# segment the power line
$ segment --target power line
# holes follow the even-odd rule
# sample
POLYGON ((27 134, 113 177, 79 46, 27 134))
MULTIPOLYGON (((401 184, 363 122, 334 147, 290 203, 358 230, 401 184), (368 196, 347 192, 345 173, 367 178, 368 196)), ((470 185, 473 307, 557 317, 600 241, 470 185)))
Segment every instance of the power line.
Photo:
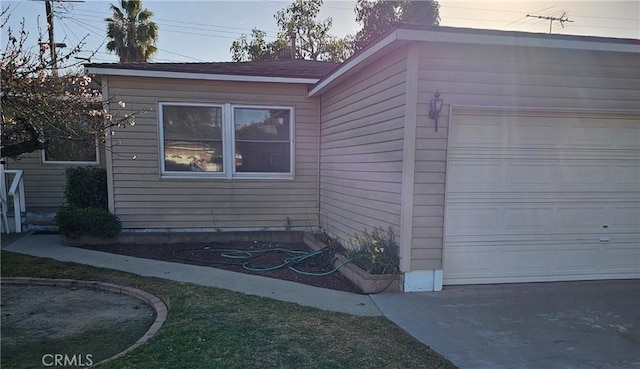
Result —
MULTIPOLYGON (((210 27, 219 28, 232 29, 246 31, 252 31, 253 29, 233 27, 228 26, 210 25, 211 24, 197 23, 189 22, 172 20, 157 18, 157 20, 162 21, 176 23, 205 26, 210 27)), ((278 31, 266 31, 264 32, 278 33, 278 31)))
POLYGON ((70 21, 78 25, 86 30, 90 32, 104 32, 104 30, 98 28, 92 25, 82 21, 74 18, 70 18, 70 21))
POLYGON ((638 28, 622 27, 614 27, 602 26, 582 25, 574 25, 570 27, 573 28, 594 28, 605 29, 624 30, 638 30, 638 28))
POLYGON ((323 4, 323 7, 332 9, 347 10, 351 11, 355 11, 355 6, 352 8, 340 7, 334 6, 323 4))
POLYGON ((206 62, 206 61, 201 59, 192 57, 174 52, 158 48, 158 50, 171 54, 178 56, 201 62, 206 62))
MULTIPOLYGON (((500 19, 485 19, 465 17, 447 17, 446 20, 465 20, 478 22, 489 23, 503 23, 504 21, 500 19)), ((638 28, 630 27, 619 27, 621 26, 613 27, 608 26, 578 25, 572 25, 571 28, 598 28, 607 29, 630 30, 635 30, 638 28)), ((522 25, 527 22, 527 16, 522 17, 503 26, 508 27, 512 25, 522 25)), ((545 20, 536 20, 534 24, 537 24, 545 20)), ((566 24, 565 27, 569 27, 566 24)))
MULTIPOLYGON (((195 28, 192 26, 201 26, 211 28, 219 28, 231 30, 236 30, 244 32, 251 32, 254 28, 243 28, 239 27, 225 26, 202 23, 198 23, 190 21, 180 21, 171 19, 159 18, 155 18, 151 19, 157 24, 160 25, 164 24, 170 26, 174 26, 166 23, 174 23, 188 25, 193 27, 189 28, 195 28)), ((89 11, 85 10, 77 9, 76 12, 83 13, 81 16, 92 18, 96 18, 100 20, 94 20, 97 21, 104 22, 104 19, 99 16, 96 16, 96 12, 89 11)), ((213 29, 210 31, 231 33, 230 31, 226 31, 213 29)), ((268 33, 273 33, 277 34, 279 31, 268 30, 270 31, 264 31, 268 33)), ((109 16, 112 14, 104 12, 100 12, 105 16, 109 16)))
POLYGON ((573 17, 586 18, 602 19, 621 20, 636 21, 640 21, 640 18, 625 18, 613 17, 593 16, 576 15, 572 15, 573 17))
MULTIPOLYGON (((17 9, 22 5, 23 1, 19 2, 18 3, 18 4, 12 7, 14 8, 5 16, 8 18, 10 18, 17 9)), ((11 5, 7 5, 7 7, 6 8, 3 7, 2 11, 6 11, 4 10, 6 9, 8 12, 11 7, 11 5)))
MULTIPOLYGON (((78 19, 80 17, 76 17, 68 19, 91 32, 91 29, 101 32, 103 31, 92 25, 78 19)), ((157 50, 170 54, 197 61, 204 62, 204 60, 197 58, 159 48, 157 50)), ((208 37, 218 37, 236 39, 232 37, 212 35, 199 34, 195 33, 180 31, 170 30, 170 32, 189 34, 200 35, 208 37)), ((99 53, 105 54, 112 55, 108 53, 101 52, 99 53)), ((159 59, 164 60, 175 61, 169 59, 159 59)), ((105 36, 104 40, 108 39, 105 36)))
MULTIPOLYGON (((234 40, 241 37, 242 33, 238 32, 223 30, 209 29, 198 27, 191 27, 169 24, 165 24, 161 22, 155 22, 158 24, 160 32, 168 32, 201 36, 208 37, 225 38, 234 40), (181 29, 201 31, 203 32, 192 32, 177 30, 175 28, 181 29), (234 35, 234 37, 217 34, 222 33, 234 35)), ((103 23, 102 21, 98 21, 90 18, 84 17, 79 17, 69 18, 76 22, 85 21, 84 25, 89 25, 85 22, 98 23, 103 23)), ((275 36, 267 36, 268 39, 275 39, 275 36)), ((100 32, 105 32, 102 29, 94 28, 100 32)), ((174 22, 177 23, 187 23, 185 22, 174 22)))
MULTIPOLYGON (((112 15, 109 11, 101 11, 102 7, 90 6, 86 7, 83 5, 77 6, 66 3, 64 9, 60 9, 60 3, 55 0, 50 0, 55 7, 54 14, 61 22, 62 31, 71 39, 74 29, 77 34, 73 34, 76 38, 87 30, 90 35, 88 44, 93 45, 95 36, 105 36, 106 32, 104 18, 112 15), (88 8, 99 8, 98 11, 86 10, 88 8)), ((219 25, 153 17, 154 21, 159 25, 160 32, 165 34, 166 39, 175 38, 184 38, 175 34, 191 35, 194 43, 198 43, 196 36, 214 38, 211 43, 222 46, 226 41, 214 39, 234 39, 245 33, 250 33, 252 28, 246 28, 223 25, 219 25)), ((457 13, 463 16, 446 17, 444 21, 453 20, 452 24, 464 22, 456 22, 456 20, 484 22, 485 27, 495 27, 490 23, 496 23, 496 28, 503 28, 498 23, 505 23, 505 20, 498 20, 500 13, 508 14, 523 13, 511 10, 489 9, 484 9, 480 6, 470 7, 442 4, 441 8, 454 15, 457 13), (468 10, 473 13, 470 17, 466 17, 457 9, 468 10), (477 15, 483 15, 482 20, 477 15)), ((596 26, 578 25, 572 24, 571 27, 580 28, 610 29, 632 30, 636 28, 620 27, 629 24, 628 21, 638 21, 637 19, 600 16, 582 16, 572 14, 572 21, 576 17, 579 23, 594 23, 596 26), (601 26, 594 19, 601 19, 627 21, 608 24, 603 21, 601 26)), ((558 18, 567 15, 554 6, 528 13, 536 16, 535 20, 525 17, 520 18, 506 25, 521 23, 523 27, 535 27, 534 23, 549 21, 553 25, 553 20, 537 18, 537 14, 558 18)), ((352 9, 328 2, 322 6, 325 8, 354 11, 352 9)), ((168 47, 170 49, 177 49, 185 54, 191 53, 180 49, 183 42, 179 41, 168 47)), ((12 14, 18 6, 27 1, 21 1, 15 5, 11 5, 12 14)), ((173 52, 173 54, 182 58, 197 59, 173 52)), ((272 35, 277 34, 277 31, 268 31, 272 35)), ((633 13, 627 13, 630 17, 633 13)), ((162 49, 164 54, 167 50, 162 49)))
MULTIPOLYGON (((519 11, 502 10, 494 9, 477 8, 473 7, 465 7, 443 4, 442 3, 441 8, 445 8, 460 9, 467 10, 482 11, 489 12, 510 13, 515 13, 520 14, 523 12, 519 11)), ((538 12, 543 11, 545 10, 539 10, 541 11, 536 11, 538 12)))
MULTIPOLYGON (((527 20, 527 16, 523 16, 523 17, 506 25, 505 27, 506 27, 515 23, 522 24, 524 24, 527 20)), ((531 13, 540 13, 554 8, 556 6, 552 6, 543 9, 537 10, 531 13)), ((522 12, 516 11, 513 12, 520 13, 522 12)))
POLYGON ((74 36, 77 43, 79 43, 83 40, 81 38, 77 36, 77 35, 69 25, 61 19, 60 18, 60 23, 62 28, 65 33, 66 38, 69 38, 70 40, 69 34, 66 32, 68 31, 74 36))
MULTIPOLYGON (((441 4, 441 8, 447 8, 467 10, 482 11, 488 12, 505 13, 513 13, 522 14, 522 11, 511 10, 493 9, 489 9, 473 7, 467 7, 457 6, 445 4, 441 4)), ((592 18, 601 19, 618 20, 639 21, 640 18, 632 18, 614 17, 598 16, 594 16, 580 15, 572 14, 572 17, 577 18, 592 18)), ((547 8, 530 12, 530 14, 535 13, 541 13, 550 9, 554 8, 556 6, 552 6, 547 8)), ((557 13, 562 12, 561 10, 557 13)))
POLYGON ((223 36, 221 35, 207 34, 192 32, 183 31, 175 30, 167 30, 166 31, 175 33, 199 36, 208 37, 222 38, 235 40, 239 37, 223 36))

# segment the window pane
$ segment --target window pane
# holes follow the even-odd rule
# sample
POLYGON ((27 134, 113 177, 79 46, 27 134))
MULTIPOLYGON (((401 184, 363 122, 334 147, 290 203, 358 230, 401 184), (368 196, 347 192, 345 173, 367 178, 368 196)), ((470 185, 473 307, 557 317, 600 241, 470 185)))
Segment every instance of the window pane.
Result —
POLYGON ((49 140, 49 144, 45 152, 45 161, 56 161, 65 162, 69 161, 86 162, 97 162, 96 150, 96 146, 95 142, 68 140, 57 138, 53 138, 49 140))
POLYGON ((222 107, 170 105, 162 105, 162 110, 165 158, 164 171, 218 172, 223 172, 222 116, 222 107))
POLYGON ((222 140, 212 141, 187 141, 165 140, 165 171, 223 172, 223 161, 222 140))
POLYGON ((163 119, 164 137, 167 139, 195 139, 221 139, 222 115, 222 109, 218 107, 186 106, 181 106, 163 105, 163 119))
POLYGON ((273 109, 251 108, 235 108, 234 112, 236 140, 285 141, 290 139, 290 109, 273 109))
POLYGON ((246 108, 234 108, 235 149, 235 160, 236 172, 275 173, 290 173, 291 160, 290 143, 291 118, 289 109, 246 108))
POLYGON ((237 141, 236 144, 235 163, 237 172, 253 172, 276 173, 290 173, 290 143, 257 142, 237 141))

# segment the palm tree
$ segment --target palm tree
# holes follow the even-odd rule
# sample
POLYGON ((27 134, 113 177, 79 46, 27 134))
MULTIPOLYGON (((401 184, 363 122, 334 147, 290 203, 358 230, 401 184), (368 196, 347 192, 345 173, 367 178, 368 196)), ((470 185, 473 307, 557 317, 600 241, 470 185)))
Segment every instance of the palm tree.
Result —
POLYGON ((106 46, 108 51, 116 53, 119 57, 121 63, 126 62, 145 62, 156 53, 157 49, 155 43, 158 36, 158 27, 151 19, 153 13, 147 9, 143 9, 141 0, 120 0, 120 8, 111 3, 110 8, 113 12, 113 16, 104 20, 107 22, 107 36, 110 40, 106 46))

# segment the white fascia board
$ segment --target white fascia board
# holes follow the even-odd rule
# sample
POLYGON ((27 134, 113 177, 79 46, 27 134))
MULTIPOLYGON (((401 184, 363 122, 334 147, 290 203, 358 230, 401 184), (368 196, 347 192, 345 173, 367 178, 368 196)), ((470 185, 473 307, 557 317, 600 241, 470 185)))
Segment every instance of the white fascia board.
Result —
POLYGON ((303 84, 316 84, 320 79, 308 78, 278 77, 259 76, 237 75, 213 74, 203 73, 173 72, 146 70, 107 68, 95 67, 86 67, 86 73, 91 74, 114 76, 149 77, 154 78, 164 78, 185 79, 198 80, 221 81, 248 82, 282 83, 303 84))
POLYGON ((465 32, 447 32, 419 30, 397 29, 398 40, 469 44, 497 45, 510 46, 533 47, 579 50, 608 51, 615 52, 640 53, 640 45, 626 43, 604 42, 595 40, 561 39, 553 39, 541 37, 524 37, 516 35, 499 35, 477 34, 465 32))
POLYGON ((640 53, 640 45, 624 43, 601 42, 596 40, 575 40, 526 37, 515 35, 498 35, 476 34, 465 32, 453 32, 399 29, 393 32, 358 56, 345 62, 327 78, 319 82, 309 93, 310 98, 323 92, 326 87, 339 78, 394 41, 398 40, 405 41, 421 41, 466 44, 475 44, 517 46, 565 49, 640 53))
POLYGON ((348 60, 339 66, 340 67, 327 78, 318 83, 308 94, 310 98, 321 93, 324 89, 337 79, 356 67, 373 55, 396 40, 397 38, 397 31, 395 31, 356 57, 348 60))

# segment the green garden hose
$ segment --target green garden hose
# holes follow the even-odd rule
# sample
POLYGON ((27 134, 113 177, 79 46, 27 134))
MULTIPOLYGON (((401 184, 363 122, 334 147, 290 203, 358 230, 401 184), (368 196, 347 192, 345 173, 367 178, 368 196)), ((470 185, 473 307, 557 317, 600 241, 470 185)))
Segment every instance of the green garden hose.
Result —
MULTIPOLYGON (((318 277, 331 275, 358 257, 348 258, 338 265, 334 267, 335 253, 335 247, 326 247, 312 252, 282 248, 234 249, 223 247, 215 247, 223 245, 217 242, 211 242, 203 246, 196 248, 184 248, 173 251, 173 257, 181 260, 222 265, 233 265, 242 266, 244 269, 255 272, 264 272, 277 270, 286 268, 298 274, 318 277), (252 265, 251 260, 270 252, 284 253, 290 255, 282 263, 275 265, 252 265), (231 261, 210 260, 180 255, 184 252, 205 251, 217 253, 220 257, 231 261), (309 268, 309 264, 313 264, 315 270, 311 271, 303 270, 299 267, 306 265, 309 268)), ((393 277, 389 284, 382 289, 371 294, 379 293, 384 291, 390 286, 394 279, 393 277)), ((393 276, 397 276, 397 268, 394 268, 393 276)))

